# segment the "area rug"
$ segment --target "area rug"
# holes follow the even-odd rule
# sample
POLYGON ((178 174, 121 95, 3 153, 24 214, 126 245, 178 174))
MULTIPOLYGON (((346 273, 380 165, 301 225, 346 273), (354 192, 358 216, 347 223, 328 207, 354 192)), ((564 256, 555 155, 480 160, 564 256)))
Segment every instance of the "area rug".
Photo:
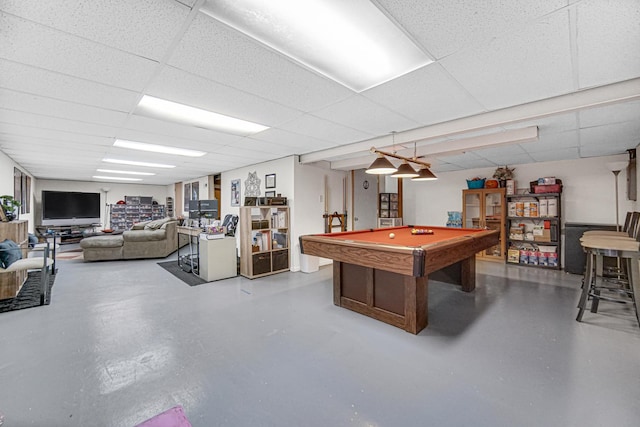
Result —
POLYGON ((173 261, 158 262, 157 264, 164 269, 185 283, 190 286, 195 286, 203 284, 207 282, 194 274, 190 272, 189 273, 184 271, 178 266, 178 262, 175 260, 173 261))
POLYGON ((83 260, 83 253, 81 249, 80 251, 76 251, 62 252, 56 254, 56 259, 65 260, 83 260))
MULTIPOLYGON (((27 279, 16 297, 2 300, 0 300, 0 313, 10 311, 40 306, 40 289, 41 283, 40 279, 41 275, 40 271, 33 271, 28 273, 27 279)), ((51 292, 55 279, 55 275, 51 273, 49 280, 49 289, 45 300, 45 304, 50 304, 51 292)))

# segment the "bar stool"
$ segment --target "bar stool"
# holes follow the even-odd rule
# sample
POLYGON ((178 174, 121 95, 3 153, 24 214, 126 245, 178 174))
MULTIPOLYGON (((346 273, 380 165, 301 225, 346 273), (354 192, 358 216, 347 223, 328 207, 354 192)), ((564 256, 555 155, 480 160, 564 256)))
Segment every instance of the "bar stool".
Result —
POLYGON ((589 299, 593 299, 591 312, 597 312, 598 304, 600 300, 623 303, 631 303, 634 307, 637 320, 640 326, 640 316, 635 296, 640 295, 640 243, 636 240, 596 236, 589 237, 585 236, 581 239, 581 243, 587 255, 587 260, 582 292, 578 305, 579 310, 576 320, 581 321, 589 299), (604 256, 618 257, 628 273, 628 281, 610 282, 602 281, 598 282, 597 259, 604 256), (602 291, 607 291, 606 295, 602 295, 602 291), (610 293, 618 294, 612 297, 610 293))

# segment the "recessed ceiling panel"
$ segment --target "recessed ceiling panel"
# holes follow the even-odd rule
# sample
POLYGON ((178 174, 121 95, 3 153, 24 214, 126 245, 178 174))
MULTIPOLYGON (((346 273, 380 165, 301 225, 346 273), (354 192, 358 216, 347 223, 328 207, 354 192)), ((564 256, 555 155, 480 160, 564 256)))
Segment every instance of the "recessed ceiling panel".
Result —
POLYGON ((640 120, 632 121, 604 125, 580 129, 580 138, 581 146, 598 145, 603 145, 620 148, 624 152, 624 146, 628 146, 631 143, 640 144, 640 120))
POLYGON ((609 123, 618 123, 628 121, 636 121, 640 119, 640 101, 626 102, 628 103, 615 104, 598 108, 584 110, 579 112, 580 124, 583 128, 608 124, 609 123))

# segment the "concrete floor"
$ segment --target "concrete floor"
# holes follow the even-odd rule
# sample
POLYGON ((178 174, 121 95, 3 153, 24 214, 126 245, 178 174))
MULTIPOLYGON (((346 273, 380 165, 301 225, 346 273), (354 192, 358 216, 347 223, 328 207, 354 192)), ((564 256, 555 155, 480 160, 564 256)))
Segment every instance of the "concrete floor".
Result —
POLYGON ((478 289, 469 295, 452 286, 432 281, 430 288, 430 325, 417 336, 333 305, 331 268, 323 267, 316 273, 285 273, 251 281, 240 277, 194 287, 187 286, 157 265, 155 260, 90 263, 61 260, 50 306, 0 314, 0 409, 6 416, 5 426, 109 426, 130 427, 175 405, 182 405, 193 427, 239 426, 638 426, 640 418, 640 330, 629 307, 602 302, 600 314, 585 313, 584 324, 574 321, 581 277, 560 272, 482 262, 478 266, 478 289))

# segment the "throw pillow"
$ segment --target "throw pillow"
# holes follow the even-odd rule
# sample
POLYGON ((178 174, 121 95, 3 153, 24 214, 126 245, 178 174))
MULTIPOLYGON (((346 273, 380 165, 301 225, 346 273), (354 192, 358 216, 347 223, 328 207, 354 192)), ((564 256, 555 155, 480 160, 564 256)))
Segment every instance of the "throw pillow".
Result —
POLYGON ((167 217, 167 218, 156 220, 151 221, 146 224, 144 228, 146 230, 152 230, 159 229, 166 223, 172 219, 167 217))
POLYGON ((131 230, 144 230, 146 225, 152 221, 142 221, 144 222, 135 223, 131 228, 131 230))
POLYGON ((0 242, 0 263, 3 268, 7 268, 13 263, 18 260, 22 258, 22 253, 18 244, 13 241, 9 239, 6 239, 2 242, 0 242))

